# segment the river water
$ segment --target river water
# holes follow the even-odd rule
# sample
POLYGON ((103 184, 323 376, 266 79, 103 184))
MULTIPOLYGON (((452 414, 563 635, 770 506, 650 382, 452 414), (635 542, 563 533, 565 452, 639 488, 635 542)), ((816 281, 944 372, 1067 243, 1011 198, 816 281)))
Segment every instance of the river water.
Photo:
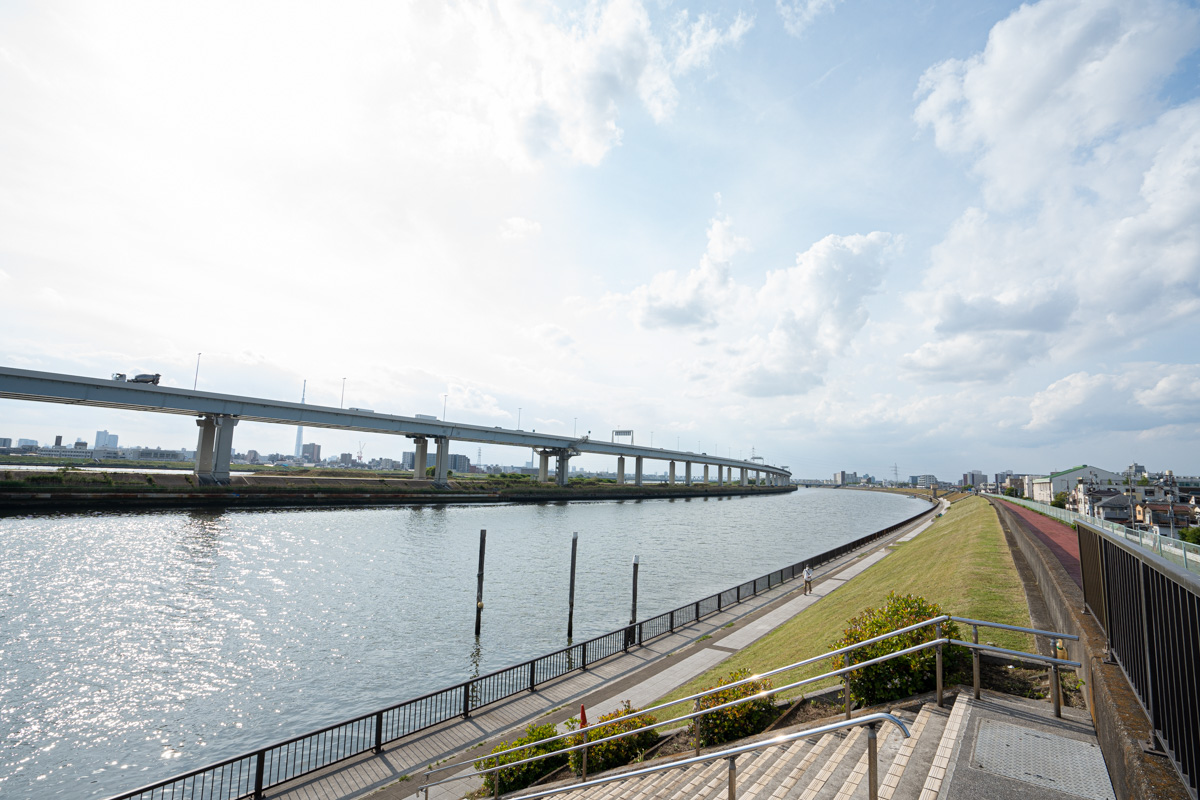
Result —
POLYGON ((638 618, 646 618, 768 572, 909 517, 928 506, 921 500, 878 493, 805 488, 782 496, 512 505, 55 515, 0 518, 0 796, 35 798, 108 796, 565 646, 571 533, 580 533, 574 638, 581 640, 616 628, 628 621, 632 557, 640 556, 638 618), (473 637, 479 529, 488 529, 482 637, 473 637))

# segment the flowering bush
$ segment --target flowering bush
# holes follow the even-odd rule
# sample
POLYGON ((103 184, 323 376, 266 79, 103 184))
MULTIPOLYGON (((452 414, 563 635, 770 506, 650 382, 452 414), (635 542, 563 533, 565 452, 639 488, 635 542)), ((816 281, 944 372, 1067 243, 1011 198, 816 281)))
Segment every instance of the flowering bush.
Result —
MULTIPOLYGON (((484 775, 483 784, 487 794, 492 795, 495 790, 495 780, 499 779, 499 790, 501 794, 526 788, 567 762, 566 754, 561 754, 484 775)), ((496 753, 514 747, 529 745, 499 758, 500 766, 545 753, 554 752, 563 749, 565 740, 539 743, 558 734, 554 724, 546 724, 539 726, 531 725, 526 728, 525 735, 512 742, 501 742, 489 752, 496 753)), ((475 762, 474 766, 478 771, 496 766, 494 758, 485 758, 475 762)))
MULTIPOLYGON (((931 648, 857 670, 849 674, 850 695, 860 705, 869 706, 911 696, 934 688, 936 684, 936 651, 931 648)), ((850 620, 840 639, 834 643, 834 648, 840 648, 900 629, 944 614, 937 604, 910 594, 899 596, 893 592, 889 594, 882 608, 867 610, 850 620)), ((833 659, 834 667, 838 669, 934 640, 934 626, 930 625, 887 640, 863 647, 833 659)), ((968 649, 960 646, 944 646, 943 651, 944 683, 948 685, 960 682, 970 658, 968 649)), ((942 622, 942 635, 949 638, 962 639, 954 622, 942 622)))
MULTIPOLYGON (((630 763, 642 752, 657 742, 659 737, 656 731, 646 727, 658 721, 653 715, 627 719, 641 710, 631 707, 627 699, 621 708, 600 716, 596 723, 586 728, 586 741, 593 741, 640 728, 647 728, 639 733, 620 739, 587 747, 589 775, 630 763)), ((572 770, 578 774, 582 773, 582 749, 569 753, 569 762, 572 770)), ((569 740, 572 746, 585 743, 583 732, 569 740)), ((572 727, 578 725, 577 720, 572 719, 567 724, 572 727)))
MULTIPOLYGON (((700 718, 700 741, 702 746, 714 745, 738 739, 761 732, 773 722, 777 713, 771 698, 764 696, 736 706, 707 714, 700 718)), ((750 681, 744 684, 717 692, 700 699, 700 710, 712 708, 740 699, 749 697, 771 689, 772 685, 769 679, 750 681)), ((719 680, 717 686, 726 686, 750 677, 749 669, 742 668, 731 673, 725 678, 719 680)), ((688 733, 695 737, 695 719, 688 733)))

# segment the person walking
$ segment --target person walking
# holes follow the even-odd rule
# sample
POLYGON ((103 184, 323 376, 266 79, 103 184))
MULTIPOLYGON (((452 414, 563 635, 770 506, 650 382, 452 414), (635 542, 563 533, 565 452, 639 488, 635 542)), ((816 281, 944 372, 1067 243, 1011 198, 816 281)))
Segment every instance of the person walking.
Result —
POLYGON ((804 588, 804 594, 806 595, 810 594, 812 587, 812 582, 813 572, 810 566, 806 566, 803 572, 804 588))

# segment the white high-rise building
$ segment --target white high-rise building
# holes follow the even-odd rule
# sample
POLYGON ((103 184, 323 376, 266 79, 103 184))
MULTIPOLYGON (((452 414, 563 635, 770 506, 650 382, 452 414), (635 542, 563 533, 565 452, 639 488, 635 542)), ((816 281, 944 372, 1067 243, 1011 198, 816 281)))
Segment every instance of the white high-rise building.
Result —
POLYGON ((96 431, 96 436, 94 444, 94 449, 109 448, 117 449, 118 445, 119 436, 114 434, 109 434, 106 430, 96 431))

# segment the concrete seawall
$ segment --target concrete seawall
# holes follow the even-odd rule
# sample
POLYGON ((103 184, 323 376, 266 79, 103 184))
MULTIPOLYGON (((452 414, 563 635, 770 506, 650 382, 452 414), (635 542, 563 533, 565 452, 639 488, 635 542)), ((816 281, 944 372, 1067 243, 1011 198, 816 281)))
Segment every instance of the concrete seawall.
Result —
MULTIPOLYGON (((237 476, 228 487, 192 486, 188 474, 154 475, 122 472, 119 481, 107 482, 113 477, 105 473, 89 473, 84 476, 68 475, 67 479, 87 478, 89 482, 57 484, 48 479, 45 484, 11 481, 0 484, 0 512, 14 513, 165 508, 245 508, 363 506, 480 503, 534 503, 609 500, 679 499, 780 494, 795 491, 796 487, 687 485, 557 487, 536 485, 501 488, 471 487, 469 483, 451 483, 449 488, 435 488, 430 481, 379 478, 371 479, 237 476)), ((57 473, 46 473, 47 479, 59 477, 57 473)))

